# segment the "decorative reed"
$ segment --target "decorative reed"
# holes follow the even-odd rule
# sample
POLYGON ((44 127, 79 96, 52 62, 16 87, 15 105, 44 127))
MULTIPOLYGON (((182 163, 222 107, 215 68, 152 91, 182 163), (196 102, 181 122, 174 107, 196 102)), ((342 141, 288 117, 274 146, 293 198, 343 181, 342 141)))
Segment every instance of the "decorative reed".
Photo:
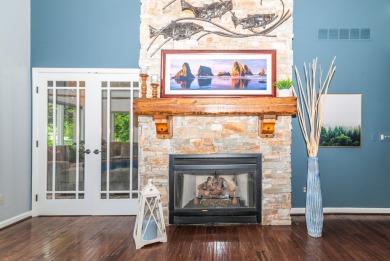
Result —
POLYGON ((294 66, 295 75, 297 80, 298 92, 293 88, 294 95, 297 96, 297 107, 298 117, 302 132, 306 143, 307 151, 309 157, 317 157, 321 132, 321 128, 323 116, 323 112, 329 87, 336 69, 334 63, 336 58, 335 56, 325 79, 322 83, 323 72, 321 66, 319 66, 319 79, 317 84, 316 82, 317 62, 317 58, 313 59, 313 65, 309 64, 308 70, 304 63, 305 81, 306 86, 304 89, 297 67, 294 66))

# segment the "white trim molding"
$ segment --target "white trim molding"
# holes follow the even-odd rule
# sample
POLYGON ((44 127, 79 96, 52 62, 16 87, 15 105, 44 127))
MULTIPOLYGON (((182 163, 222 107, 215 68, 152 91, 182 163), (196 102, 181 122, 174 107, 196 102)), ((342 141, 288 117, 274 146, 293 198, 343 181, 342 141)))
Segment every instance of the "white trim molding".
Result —
MULTIPOLYGON (((327 208, 323 208, 324 214, 390 214, 390 208, 334 208, 331 207, 327 208)), ((291 210, 291 214, 294 215, 305 214, 305 208, 292 208, 291 210)))
POLYGON ((32 216, 32 212, 30 211, 29 211, 9 219, 4 221, 0 222, 0 229, 13 224, 18 222, 22 220, 32 216))

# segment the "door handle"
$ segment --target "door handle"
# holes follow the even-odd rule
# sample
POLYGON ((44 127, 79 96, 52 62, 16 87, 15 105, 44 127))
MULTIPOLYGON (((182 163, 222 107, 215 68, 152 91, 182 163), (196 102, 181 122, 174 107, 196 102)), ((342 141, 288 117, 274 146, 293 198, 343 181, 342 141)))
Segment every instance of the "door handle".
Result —
POLYGON ((92 152, 90 151, 92 150, 88 149, 83 152, 86 154, 90 154, 92 152))
POLYGON ((100 150, 96 149, 92 152, 95 154, 98 154, 103 151, 98 151, 100 150))

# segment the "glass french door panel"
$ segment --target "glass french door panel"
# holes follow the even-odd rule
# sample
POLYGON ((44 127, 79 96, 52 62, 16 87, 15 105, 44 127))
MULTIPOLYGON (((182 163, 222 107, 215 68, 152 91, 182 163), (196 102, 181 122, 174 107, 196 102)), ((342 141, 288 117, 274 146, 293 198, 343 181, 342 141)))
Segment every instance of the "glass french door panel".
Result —
MULTIPOLYGON (((131 135, 132 122, 131 99, 131 92, 129 89, 125 90, 113 90, 109 88, 106 90, 102 90, 102 162, 101 185, 101 199, 119 199, 132 198, 131 188, 133 183, 138 183, 138 175, 134 179, 133 159, 133 149, 131 135)), ((110 87, 117 88, 126 88, 130 87, 130 82, 110 82, 110 87)), ((107 83, 103 82, 102 87, 106 87, 107 83)))
POLYGON ((37 194, 32 195, 39 198, 36 209, 38 215, 119 215, 136 214, 139 196, 137 150, 138 144, 137 139, 137 118, 132 116, 133 110, 132 105, 138 94, 140 88, 138 72, 132 73, 99 73, 93 74, 87 73, 60 72, 49 70, 49 72, 38 72, 33 75, 34 90, 37 94, 34 98, 34 123, 34 137, 38 146, 34 146, 34 155, 36 163, 33 167, 37 182, 37 194), (115 180, 115 172, 119 170, 125 170, 126 176, 120 175, 121 183, 115 180), (106 116, 101 116, 102 110, 106 116), (107 122, 102 124, 102 119, 107 122))
MULTIPOLYGON (((132 114, 132 123, 133 137, 132 144, 133 142, 132 151, 132 171, 133 169, 132 176, 132 189, 133 191, 137 191, 139 187, 138 182, 138 116, 132 114)), ((133 100, 139 98, 140 96, 140 91, 138 90, 133 90, 133 100)), ((132 198, 138 198, 138 193, 132 193, 132 198)), ((138 87, 138 82, 136 84, 134 83, 132 84, 137 85, 133 87, 138 87)))
POLYGON ((85 81, 56 81, 53 85, 53 81, 47 81, 48 90, 47 123, 47 160, 46 199, 84 199, 84 148, 82 138, 84 134, 84 119, 83 115, 85 106, 85 90, 78 87, 85 87, 85 81))

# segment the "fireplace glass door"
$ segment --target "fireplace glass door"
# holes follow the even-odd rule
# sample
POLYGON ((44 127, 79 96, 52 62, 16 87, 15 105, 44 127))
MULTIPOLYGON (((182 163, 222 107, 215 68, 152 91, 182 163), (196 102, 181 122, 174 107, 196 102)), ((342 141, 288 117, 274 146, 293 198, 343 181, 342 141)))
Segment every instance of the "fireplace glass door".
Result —
POLYGON ((259 223, 261 217, 260 213, 261 205, 261 154, 196 154, 190 155, 170 155, 170 199, 169 203, 170 219, 170 224, 213 223, 259 223))
POLYGON ((201 209, 203 210, 229 208, 255 208, 256 198, 254 186, 255 182, 255 171, 225 170, 215 170, 214 172, 205 170, 199 171, 177 171, 175 174, 175 190, 176 192, 174 200, 175 205, 175 209, 201 209))

